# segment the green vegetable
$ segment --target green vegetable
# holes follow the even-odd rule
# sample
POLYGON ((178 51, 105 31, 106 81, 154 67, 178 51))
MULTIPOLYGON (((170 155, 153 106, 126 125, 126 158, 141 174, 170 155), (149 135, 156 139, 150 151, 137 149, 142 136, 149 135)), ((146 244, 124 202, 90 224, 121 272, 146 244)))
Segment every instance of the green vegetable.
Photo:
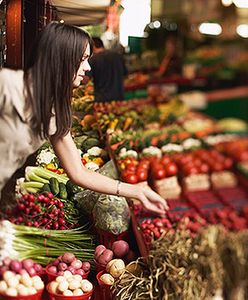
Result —
POLYGON ((16 191, 22 193, 20 194, 31 193, 37 193, 44 185, 43 183, 34 181, 24 181, 24 178, 21 178, 17 180, 16 187, 16 191))
POLYGON ((40 192, 51 192, 50 185, 47 183, 45 183, 41 189, 40 192))
POLYGON ((82 148, 82 150, 85 152, 91 148, 95 146, 99 146, 99 144, 100 144, 98 139, 94 138, 89 138, 83 143, 82 148))
POLYGON ((64 199, 66 200, 68 196, 66 186, 64 183, 60 182, 59 185, 59 198, 64 199))
POLYGON ((67 192, 69 197, 73 197, 74 195, 75 194, 84 190, 80 187, 74 184, 69 180, 68 180, 66 184, 66 186, 67 192))
POLYGON ((59 183, 57 179, 53 177, 49 179, 50 187, 51 191, 53 194, 54 195, 58 195, 60 191, 59 187, 59 183))
POLYGON ((56 178, 59 182, 63 182, 65 185, 68 180, 68 177, 65 175, 60 175, 48 170, 41 167, 35 167, 28 166, 25 170, 25 177, 27 181, 33 181, 45 183, 48 183, 50 178, 56 178), (33 178, 35 179, 32 179, 33 178))

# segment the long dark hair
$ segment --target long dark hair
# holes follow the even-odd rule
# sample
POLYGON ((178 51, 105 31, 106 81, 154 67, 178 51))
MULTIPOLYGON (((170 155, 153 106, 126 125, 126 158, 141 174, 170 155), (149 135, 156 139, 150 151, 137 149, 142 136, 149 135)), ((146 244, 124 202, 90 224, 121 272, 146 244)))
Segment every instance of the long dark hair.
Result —
POLYGON ((56 130, 55 137, 61 137, 67 134, 71 125, 71 101, 74 77, 80 65, 83 54, 89 42, 92 54, 92 41, 88 33, 76 27, 55 22, 52 22, 45 27, 41 33, 39 38, 35 45, 31 54, 30 59, 24 71, 24 84, 27 100, 27 109, 32 111, 31 124, 33 132, 42 138, 49 138, 49 128, 50 120, 54 112, 56 119, 56 130))

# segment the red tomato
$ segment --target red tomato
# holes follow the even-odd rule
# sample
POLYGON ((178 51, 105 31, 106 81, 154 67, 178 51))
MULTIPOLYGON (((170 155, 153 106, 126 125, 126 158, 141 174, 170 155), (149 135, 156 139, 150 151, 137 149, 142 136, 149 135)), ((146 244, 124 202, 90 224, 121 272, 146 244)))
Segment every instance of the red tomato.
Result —
POLYGON ((151 162, 147 161, 143 160, 145 161, 140 161, 139 166, 138 164, 138 168, 148 169, 150 165, 150 163, 151 162))
POLYGON ((152 172, 154 179, 161 179, 166 177, 166 172, 164 168, 162 167, 157 167, 155 168, 154 169, 153 167, 152 172))
POLYGON ((173 176, 177 174, 178 170, 177 165, 175 163, 171 162, 167 164, 165 168, 166 172, 166 175, 169 176, 173 176))
POLYGON ((217 161, 216 163, 215 161, 215 163, 211 165, 212 170, 216 172, 222 171, 223 169, 223 164, 217 161))
POLYGON ((233 165, 233 160, 232 159, 227 157, 226 159, 225 157, 224 163, 223 161, 224 166, 226 169, 230 169, 233 165))
POLYGON ((136 170, 136 165, 132 163, 131 163, 127 165, 126 168, 128 170, 132 172, 135 172, 136 170))
POLYGON ((146 169, 144 169, 138 168, 136 173, 138 180, 138 182, 146 181, 148 177, 148 173, 146 169))
POLYGON ((198 167, 201 166, 202 162, 200 159, 197 158, 193 160, 193 162, 194 166, 198 167))
POLYGON ((166 166, 167 164, 171 162, 171 160, 169 156, 163 156, 161 159, 161 163, 166 166))
POLYGON ((195 167, 191 165, 186 165, 184 168, 184 173, 187 175, 198 174, 198 169, 195 167))
POLYGON ((200 174, 201 173, 208 173, 209 171, 209 167, 206 163, 202 163, 199 167, 200 174))
POLYGON ((131 174, 130 173, 126 174, 126 175, 122 177, 125 182, 132 184, 134 184, 138 182, 138 179, 136 174, 131 174))

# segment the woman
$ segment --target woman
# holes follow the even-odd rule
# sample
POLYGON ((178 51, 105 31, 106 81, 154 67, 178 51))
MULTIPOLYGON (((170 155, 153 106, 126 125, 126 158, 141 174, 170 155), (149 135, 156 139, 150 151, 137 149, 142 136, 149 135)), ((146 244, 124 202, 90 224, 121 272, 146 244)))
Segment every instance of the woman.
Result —
POLYGON ((34 152, 41 146, 45 139, 49 139, 58 157, 70 179, 77 185, 102 193, 119 195, 140 200, 147 209, 162 216, 167 208, 166 201, 150 189, 124 183, 109 178, 89 170, 82 165, 80 156, 70 134, 71 118, 71 99, 73 87, 78 87, 86 72, 90 70, 88 60, 92 51, 92 44, 90 36, 85 32, 75 27, 59 23, 51 23, 45 27, 33 52, 29 63, 24 72, 6 69, 0 70, 0 124, 1 128, 0 139, 1 162, 0 185, 0 191, 11 176, 24 162, 28 155, 34 152))

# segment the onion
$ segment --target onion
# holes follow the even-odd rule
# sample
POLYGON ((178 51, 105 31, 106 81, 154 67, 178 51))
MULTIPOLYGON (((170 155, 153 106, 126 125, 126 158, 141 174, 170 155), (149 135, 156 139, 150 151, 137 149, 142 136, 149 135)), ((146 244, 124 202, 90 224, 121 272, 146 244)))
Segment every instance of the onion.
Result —
POLYGON ((73 291, 73 295, 76 296, 80 296, 84 294, 82 290, 80 289, 76 289, 73 291))
POLYGON ((3 260, 3 265, 5 266, 9 266, 11 262, 11 259, 9 257, 5 257, 3 260))
POLYGON ((27 270, 27 271, 34 266, 34 263, 32 259, 24 259, 22 262, 22 264, 23 268, 27 270))
POLYGON ((48 272, 53 274, 57 274, 57 267, 55 266, 49 266, 47 269, 48 272))
POLYGON ((41 265, 36 263, 35 263, 33 267, 35 270, 38 275, 42 270, 43 269, 41 265))
POLYGON ((81 282, 81 288, 83 291, 84 292, 90 292, 93 288, 93 287, 92 283, 85 279, 84 278, 81 282))
POLYGON ((8 288, 6 291, 6 295, 9 296, 17 296, 17 290, 14 288, 8 288))
POLYGON ((59 271, 57 274, 57 275, 62 276, 64 275, 64 271, 59 271))
POLYGON ((13 278, 15 275, 16 274, 11 271, 6 271, 5 273, 4 271, 3 278, 6 282, 9 278, 13 278))
POLYGON ((34 268, 32 267, 28 269, 27 268, 28 273, 31 277, 36 275, 36 272, 34 268))
POLYGON ((52 265, 57 266, 61 261, 62 260, 56 259, 55 259, 53 263, 52 264, 52 265))
POLYGON ((11 270, 17 273, 22 269, 22 263, 20 261, 16 260, 12 260, 10 264, 10 270, 11 270))
POLYGON ((8 266, 1 266, 0 269, 0 277, 2 277, 4 273, 5 273, 9 270, 8 266))
POLYGON ((74 290, 80 288, 81 284, 80 281, 79 281, 75 279, 69 282, 69 288, 70 290, 74 290))
POLYGON ((75 271, 77 272, 74 274, 77 274, 81 276, 84 276, 85 275, 85 271, 83 269, 79 269, 75 271))
POLYGON ((63 292, 63 295, 66 296, 73 296, 73 292, 69 290, 67 290, 63 292))
POLYGON ((67 290, 69 286, 68 282, 67 281, 63 281, 61 282, 60 282, 57 289, 61 292, 63 292, 67 290))
POLYGON ((75 270, 76 268, 76 270, 81 268, 82 266, 82 262, 80 260, 76 259, 72 261, 71 265, 75 270))
POLYGON ((83 262, 82 265, 82 269, 86 272, 88 272, 89 271, 91 266, 89 262, 83 262))
POLYGON ((28 273, 25 269, 21 269, 19 272, 20 275, 28 274, 28 273))
POLYGON ((58 264, 58 270, 61 271, 65 271, 67 268, 67 264, 64 262, 62 262, 58 264))
POLYGON ((0 292, 3 292, 1 293, 5 292, 8 287, 6 282, 3 280, 1 281, 0 282, 0 292))
POLYGON ((76 271, 72 266, 70 266, 66 269, 69 271, 74 275, 76 271))
POLYGON ((62 257, 62 261, 68 264, 71 264, 75 258, 75 255, 72 253, 66 252, 62 257))

